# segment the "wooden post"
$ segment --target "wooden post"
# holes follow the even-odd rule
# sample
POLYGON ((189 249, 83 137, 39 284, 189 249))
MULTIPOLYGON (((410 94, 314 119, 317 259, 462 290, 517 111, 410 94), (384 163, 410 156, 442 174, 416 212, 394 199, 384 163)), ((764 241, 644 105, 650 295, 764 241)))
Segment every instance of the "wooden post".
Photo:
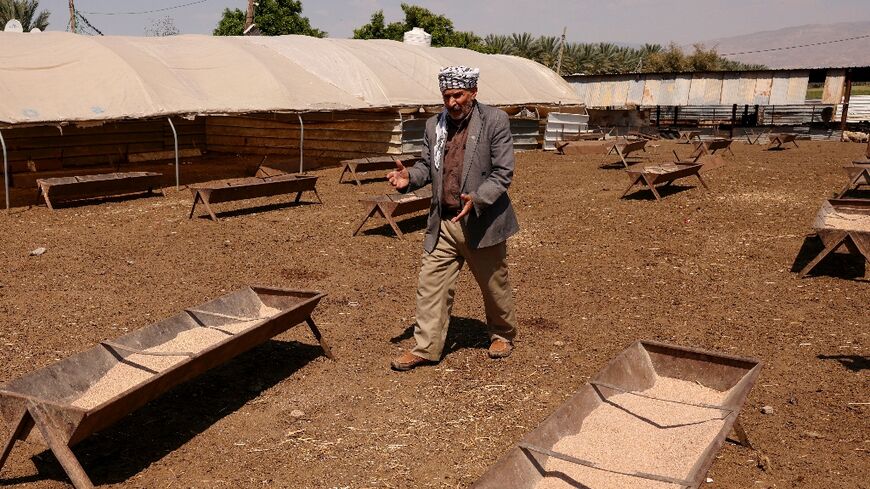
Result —
POLYGON ((842 112, 841 117, 841 124, 840 128, 842 132, 847 129, 847 125, 848 111, 851 94, 852 83, 851 70, 846 70, 845 77, 845 91, 844 95, 842 112))
POLYGON ((69 6, 70 18, 69 22, 70 30, 73 34, 77 32, 76 25, 76 20, 75 11, 74 0, 69 0, 68 4, 69 6))
POLYGON ((567 27, 565 26, 561 37, 560 46, 556 70, 557 75, 561 76, 561 67, 566 39, 566 35, 567 27))
POLYGON ((254 0, 248 0, 248 4, 247 8, 246 17, 244 28, 244 32, 249 28, 253 22, 254 8, 254 0))
POLYGON ((662 106, 658 105, 656 107, 656 127, 659 127, 660 125, 661 113, 661 107, 662 106))
POLYGON ((732 109, 732 113, 730 131, 730 138, 733 139, 734 137, 734 131, 736 123, 737 105, 738 104, 733 104, 732 109))

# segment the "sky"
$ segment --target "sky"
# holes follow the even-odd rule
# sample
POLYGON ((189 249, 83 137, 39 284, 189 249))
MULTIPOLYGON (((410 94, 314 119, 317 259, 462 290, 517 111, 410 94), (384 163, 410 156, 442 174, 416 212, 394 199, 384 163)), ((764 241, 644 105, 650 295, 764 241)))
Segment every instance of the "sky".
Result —
MULTIPOLYGON (((457 29, 474 31, 477 35, 529 32, 535 35, 561 35, 563 27, 567 27, 567 40, 577 42, 610 42, 632 44, 675 42, 681 44, 806 24, 865 21, 870 19, 870 11, 865 0, 599 0, 404 0, 450 17, 457 29)), ((170 15, 181 34, 211 34, 226 7, 246 10, 247 0, 151 0, 147 2, 131 0, 75 0, 76 8, 106 35, 142 36, 155 20, 170 15), (196 1, 200 3, 161 12, 133 15, 100 15, 112 12, 136 12, 176 6, 196 1)), ((303 0, 303 14, 309 18, 314 27, 327 31, 330 37, 352 37, 353 30, 368 22, 373 12, 383 9, 388 23, 402 19, 401 0, 303 0)), ((39 0, 39 7, 51 12, 49 30, 66 30, 69 15, 68 0, 39 0)))

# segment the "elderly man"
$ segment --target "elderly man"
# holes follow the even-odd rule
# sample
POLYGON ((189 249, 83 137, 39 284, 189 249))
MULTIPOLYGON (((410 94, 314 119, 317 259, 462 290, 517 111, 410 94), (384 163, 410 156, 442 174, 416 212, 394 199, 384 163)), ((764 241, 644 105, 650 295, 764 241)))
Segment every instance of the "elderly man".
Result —
POLYGON ((507 113, 476 101, 479 70, 458 66, 441 69, 438 78, 444 104, 443 112, 427 120, 421 161, 408 169, 397 160, 397 168, 386 176, 396 189, 404 192, 432 184, 433 197, 424 242, 424 251, 416 296, 415 348, 392 360, 391 367, 403 371, 439 361, 444 347, 454 295, 454 285, 463 263, 467 263, 482 292, 491 343, 487 354, 492 358, 505 358, 511 353, 516 332, 516 323, 511 285, 508 279, 506 239, 518 231, 518 223, 507 192, 513 176, 514 155, 507 113))

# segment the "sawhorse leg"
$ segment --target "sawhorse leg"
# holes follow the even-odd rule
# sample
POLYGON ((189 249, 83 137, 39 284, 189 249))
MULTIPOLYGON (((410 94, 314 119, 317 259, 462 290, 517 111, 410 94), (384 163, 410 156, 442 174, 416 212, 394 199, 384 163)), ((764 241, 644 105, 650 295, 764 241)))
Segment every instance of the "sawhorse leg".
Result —
POLYGON ((193 215, 194 215, 195 209, 198 203, 202 200, 200 195, 197 191, 194 198, 194 201, 189 215, 189 219, 192 219, 193 215))
POLYGON ((93 484, 88 476, 71 450, 67 442, 63 440, 52 422, 50 416, 44 414, 40 408, 36 406, 30 406, 29 411, 41 433, 45 442, 61 465, 76 489, 94 489, 93 484))
POLYGON ((403 234, 397 224, 393 218, 393 214, 395 211, 395 207, 391 208, 378 204, 381 213, 387 221, 399 238, 399 239, 403 239, 403 234))
POLYGON ((848 236, 845 232, 837 235, 837 237, 830 246, 826 246, 819 254, 802 269, 800 273, 800 277, 803 278, 808 274, 826 257, 840 247, 848 237, 848 236))
POLYGON ((30 430, 33 426, 33 421, 26 408, 22 408, 15 416, 15 420, 9 427, 9 435, 0 454, 0 470, 3 467, 16 441, 20 439, 25 439, 30 430))
POLYGON ((371 203, 368 211, 366 215, 359 224, 351 236, 356 236, 360 231, 369 218, 379 211, 379 209, 376 203, 371 203))

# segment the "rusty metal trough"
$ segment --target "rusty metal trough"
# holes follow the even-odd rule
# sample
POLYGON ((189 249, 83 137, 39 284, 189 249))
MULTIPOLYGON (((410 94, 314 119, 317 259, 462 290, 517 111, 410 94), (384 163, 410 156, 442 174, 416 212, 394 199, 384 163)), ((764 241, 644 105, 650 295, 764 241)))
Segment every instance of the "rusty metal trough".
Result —
POLYGON ((328 358, 334 358, 311 317, 313 310, 325 294, 320 292, 259 287, 246 287, 204 304, 71 356, 8 382, 0 387, 0 412, 7 426, 5 443, 0 454, 0 469, 17 440, 30 439, 47 447, 52 451, 77 489, 93 488, 92 483, 70 448, 90 435, 109 426, 166 391, 207 371, 303 322, 307 323, 328 358))
MULTIPOLYGON (((701 485, 718 452, 733 428, 737 439, 745 446, 751 446, 738 420, 737 416, 760 372, 761 361, 650 341, 639 341, 623 351, 543 422, 496 462, 471 488, 476 489, 531 489, 550 482, 558 482, 559 487, 593 487, 562 472, 547 470, 549 461, 564 461, 600 476, 622 477, 623 484, 612 484, 607 487, 630 487, 644 483, 657 483, 667 487, 697 488, 701 485), (687 466, 680 466, 681 477, 613 469, 590 460, 583 460, 552 450, 561 439, 576 435, 597 409, 615 406, 652 427, 656 438, 685 425, 660 426, 627 408, 614 404, 611 398, 620 394, 652 399, 662 411, 669 405, 687 405, 709 410, 719 416, 714 418, 720 429, 707 439, 697 440, 698 454, 687 466), (700 384, 723 394, 723 400, 715 405, 646 397, 641 392, 655 384, 662 377, 700 384)), ((607 448, 617 455, 628 455, 644 449, 618 426, 613 426, 607 448)), ((656 468, 673 466, 670 451, 656 451, 651 462, 656 468)), ((656 446, 663 440, 644 439, 642 444, 656 446)))
POLYGON ((153 172, 120 172, 66 177, 46 178, 37 180, 38 191, 43 197, 49 209, 53 209, 53 203, 99 198, 138 193, 152 193, 155 189, 159 189, 162 174, 153 172))
POLYGON ((193 217, 197 204, 202 202, 212 220, 217 222, 218 218, 212 209, 211 204, 285 194, 296 193, 295 202, 299 202, 303 192, 308 191, 314 192, 316 199, 322 204, 320 197, 316 189, 317 176, 288 174, 282 174, 271 176, 258 176, 221 180, 217 180, 189 186, 194 198, 189 218, 193 217))

